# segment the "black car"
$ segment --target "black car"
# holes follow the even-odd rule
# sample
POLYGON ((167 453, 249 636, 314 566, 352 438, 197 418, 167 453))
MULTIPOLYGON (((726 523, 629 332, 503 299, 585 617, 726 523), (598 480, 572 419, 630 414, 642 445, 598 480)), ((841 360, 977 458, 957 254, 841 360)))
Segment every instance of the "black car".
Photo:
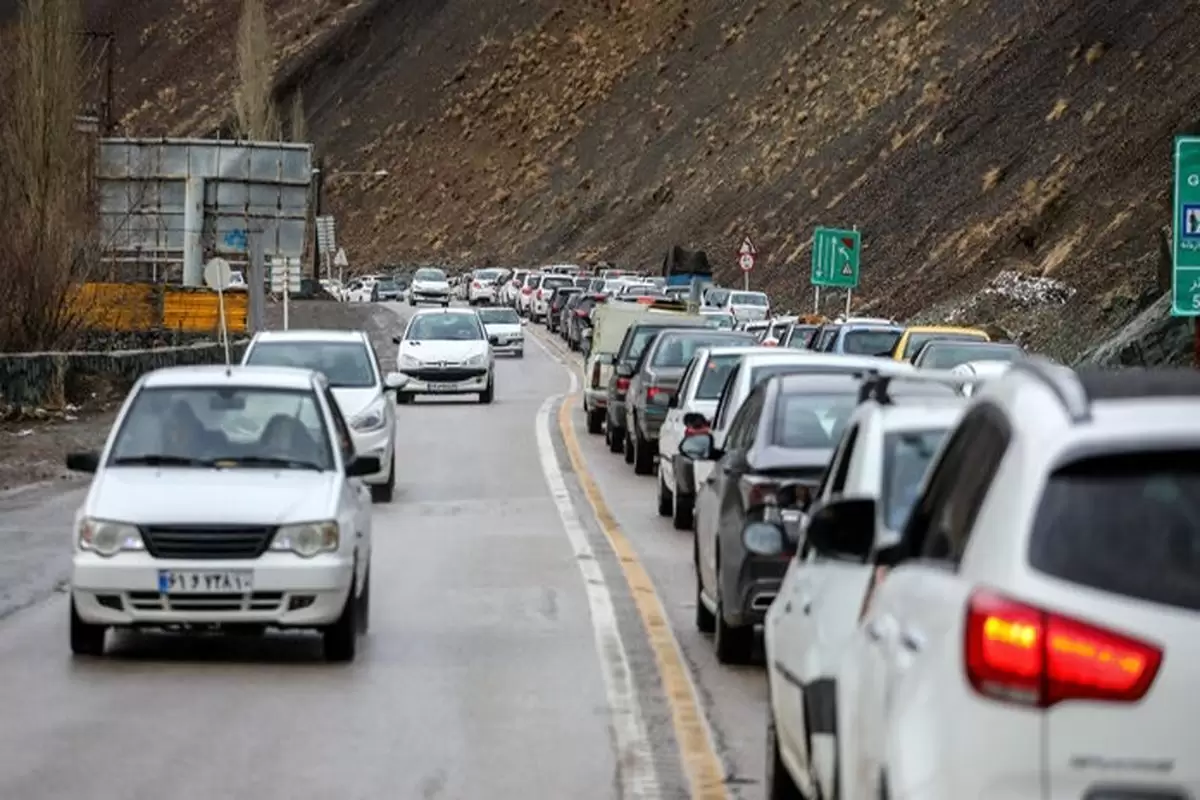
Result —
POLYGON ((951 369, 965 363, 976 361, 1002 361, 1009 362, 1024 358, 1027 353, 1018 345, 1013 343, 995 342, 977 340, 969 341, 942 339, 931 339, 918 350, 910 362, 918 368, 951 369))
POLYGON ((853 374, 806 374, 775 375, 757 385, 739 408, 726 435, 724 450, 717 450, 710 432, 689 434, 680 445, 680 452, 688 458, 715 460, 713 472, 697 501, 695 568, 697 583, 696 625, 701 632, 714 633, 717 658, 722 663, 746 663, 753 653, 755 625, 761 623, 782 582, 790 557, 795 551, 768 557, 749 553, 742 538, 747 524, 763 521, 781 492, 811 492, 819 483, 847 421, 857 404, 861 379, 853 374), (704 503, 720 513, 704 513, 704 503))
POLYGON ((569 297, 582 292, 581 288, 572 285, 556 287, 550 296, 546 318, 546 326, 552 332, 557 332, 561 324, 561 313, 569 297))

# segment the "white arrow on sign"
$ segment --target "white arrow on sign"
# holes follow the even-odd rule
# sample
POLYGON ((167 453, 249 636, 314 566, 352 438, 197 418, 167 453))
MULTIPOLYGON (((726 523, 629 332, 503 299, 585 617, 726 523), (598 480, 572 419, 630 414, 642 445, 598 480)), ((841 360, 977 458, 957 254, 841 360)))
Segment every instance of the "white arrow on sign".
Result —
POLYGON ((340 267, 348 267, 349 265, 348 259, 344 248, 339 248, 334 258, 333 265, 340 267))
POLYGON ((749 237, 745 237, 743 240, 739 249, 739 255, 744 256, 748 255, 753 256, 757 254, 757 250, 751 241, 749 237))

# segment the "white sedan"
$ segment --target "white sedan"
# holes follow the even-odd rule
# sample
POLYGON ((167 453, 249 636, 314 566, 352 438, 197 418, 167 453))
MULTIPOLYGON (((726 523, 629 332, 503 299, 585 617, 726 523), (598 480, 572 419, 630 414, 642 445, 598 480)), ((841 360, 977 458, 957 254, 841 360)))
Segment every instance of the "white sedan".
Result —
POLYGON ((397 368, 408 379, 397 394, 398 402, 410 402, 415 396, 423 394, 438 395, 478 394, 480 403, 491 403, 494 396, 494 356, 492 345, 497 339, 488 335, 476 311, 469 308, 446 308, 438 310, 421 310, 411 317, 404 333, 393 340, 398 345, 397 368))

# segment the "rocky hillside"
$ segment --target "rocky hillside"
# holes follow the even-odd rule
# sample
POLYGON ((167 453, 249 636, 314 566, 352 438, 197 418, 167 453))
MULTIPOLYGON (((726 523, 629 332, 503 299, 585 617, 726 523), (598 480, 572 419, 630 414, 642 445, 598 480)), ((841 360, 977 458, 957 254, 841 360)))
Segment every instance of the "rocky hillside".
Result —
MULTIPOLYGON (((280 97, 302 86, 313 137, 335 170, 390 170, 388 179, 331 179, 326 188, 349 251, 357 262, 439 260, 463 265, 596 258, 652 268, 673 241, 703 246, 728 269, 742 234, 753 234, 761 255, 752 282, 797 306, 809 304, 807 240, 815 224, 856 225, 864 232, 863 286, 855 306, 875 312, 994 318, 1050 351, 1067 357, 1136 314, 1154 295, 1159 229, 1169 221, 1171 136, 1197 126, 1200 85, 1187 79, 1200 58, 1191 30, 1200 6, 1195 0, 867 0, 856 2, 688 0, 268 0, 280 51, 280 97)), ((93 18, 119 31, 118 106, 130 135, 207 134, 229 117, 237 0, 91 0, 93 18)))

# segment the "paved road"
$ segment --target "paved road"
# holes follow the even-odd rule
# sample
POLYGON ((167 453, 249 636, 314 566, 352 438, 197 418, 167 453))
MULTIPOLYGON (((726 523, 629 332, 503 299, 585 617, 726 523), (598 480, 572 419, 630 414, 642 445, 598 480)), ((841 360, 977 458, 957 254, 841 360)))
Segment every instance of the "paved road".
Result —
MULTIPOLYGON (((372 630, 356 662, 344 668, 323 664, 314 636, 191 641, 156 635, 122 636, 106 661, 73 661, 67 653, 67 603, 61 592, 0 620, 0 797, 5 798, 362 798, 761 798, 763 681, 761 670, 720 668, 691 625, 690 544, 653 515, 653 486, 579 432, 584 474, 594 476, 621 529, 596 521, 558 429, 558 397, 572 388, 568 372, 539 347, 530 345, 525 359, 498 363, 496 403, 488 407, 461 399, 400 406, 398 491, 395 503, 376 506, 372 630), (637 585, 633 569, 644 564, 679 643, 655 622, 655 592, 637 585), (703 788, 702 779, 726 768, 733 780, 703 788), (627 540, 635 554, 614 551, 613 535, 627 540), (701 706, 712 726, 711 741, 703 720, 690 717, 701 706)), ((48 554, 21 596, 34 597, 52 586, 65 557, 67 523, 79 492, 50 496, 40 490, 0 500, 0 541, 17 532, 48 554)))

